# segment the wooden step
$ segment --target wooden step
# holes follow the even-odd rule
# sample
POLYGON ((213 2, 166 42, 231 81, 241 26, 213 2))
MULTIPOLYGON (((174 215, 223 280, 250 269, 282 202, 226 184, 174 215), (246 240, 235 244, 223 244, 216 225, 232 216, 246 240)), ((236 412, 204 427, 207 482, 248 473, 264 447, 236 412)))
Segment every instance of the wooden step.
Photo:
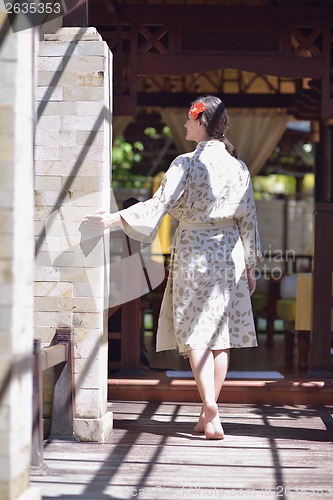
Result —
MULTIPOLYGON (((229 403, 291 405, 319 405, 332 404, 333 398, 333 379, 313 380, 305 377, 295 377, 276 380, 227 380, 222 390, 219 402, 229 403)), ((156 376, 129 378, 112 377, 108 379, 108 401, 120 400, 127 401, 151 401, 192 402, 199 403, 200 399, 194 379, 170 379, 163 373, 156 376)))

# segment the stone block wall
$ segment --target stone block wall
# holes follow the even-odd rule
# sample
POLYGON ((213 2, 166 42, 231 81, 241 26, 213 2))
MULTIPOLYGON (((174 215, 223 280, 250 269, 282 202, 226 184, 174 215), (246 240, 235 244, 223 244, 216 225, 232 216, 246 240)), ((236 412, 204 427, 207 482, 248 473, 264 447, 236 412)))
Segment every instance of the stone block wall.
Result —
MULTIPOLYGON (((108 242, 106 237, 94 240, 81 225, 83 216, 98 209, 110 210, 111 138, 111 53, 94 28, 62 28, 54 34, 45 35, 39 46, 37 97, 39 111, 35 142, 35 231, 37 246, 35 274, 35 333, 44 346, 50 344, 58 327, 71 327, 74 333, 74 378, 75 386, 74 409, 74 431, 76 438, 82 440, 103 441, 112 430, 112 415, 107 412, 107 320, 105 306, 108 290, 108 242)), ((44 379, 45 416, 50 416, 52 389, 51 375, 46 373, 44 379)))
MULTIPOLYGON (((41 494, 35 489, 30 487, 30 449, 32 426, 32 359, 33 337, 33 261, 34 257, 33 218, 34 205, 33 194, 33 139, 34 117, 34 65, 33 48, 36 41, 34 30, 29 30, 13 34, 10 27, 0 47, 0 64, 1 70, 0 89, 0 282, 0 500, 29 499, 38 500, 41 494)), ((0 1, 0 25, 4 34, 7 16, 0 1)))

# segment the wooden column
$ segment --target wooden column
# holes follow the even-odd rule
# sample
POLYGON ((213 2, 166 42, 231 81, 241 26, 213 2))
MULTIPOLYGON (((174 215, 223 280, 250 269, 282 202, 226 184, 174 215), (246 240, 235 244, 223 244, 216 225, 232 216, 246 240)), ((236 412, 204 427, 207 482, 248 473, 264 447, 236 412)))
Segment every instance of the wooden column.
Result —
MULTIPOLYGON (((141 333, 140 324, 141 320, 140 317, 141 313, 140 308, 140 297, 123 304, 121 311, 122 316, 121 343, 121 368, 117 376, 142 376, 143 373, 140 369, 141 341, 140 335, 141 333)), ((124 233, 123 246, 123 258, 126 258, 141 251, 141 243, 128 237, 124 233)), ((140 289, 140 273, 134 272, 130 283, 123 283, 124 287, 140 289)), ((123 202, 123 208, 128 208, 139 201, 134 198, 129 198, 123 202)))
POLYGON ((63 17, 63 22, 62 27, 88 27, 88 0, 78 0, 72 5, 67 5, 65 1, 66 9, 66 13, 63 17))
POLYGON ((313 279, 313 316, 311 342, 310 365, 309 375, 314 376, 332 376, 333 372, 331 364, 330 350, 331 346, 331 327, 332 293, 333 250, 333 127, 322 122, 320 126, 320 142, 317 149, 316 166, 315 206, 313 279))

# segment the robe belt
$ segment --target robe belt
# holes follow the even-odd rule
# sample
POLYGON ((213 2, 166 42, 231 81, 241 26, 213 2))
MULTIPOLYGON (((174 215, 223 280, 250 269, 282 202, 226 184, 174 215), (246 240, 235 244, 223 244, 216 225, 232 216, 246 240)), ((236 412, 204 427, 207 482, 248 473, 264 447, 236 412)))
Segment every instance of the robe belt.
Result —
POLYGON ((200 229, 217 229, 232 228, 236 225, 234 224, 236 223, 234 219, 226 219, 218 221, 212 223, 206 222, 194 222, 186 220, 183 220, 179 221, 179 226, 177 226, 181 229, 195 229, 193 230, 200 229))

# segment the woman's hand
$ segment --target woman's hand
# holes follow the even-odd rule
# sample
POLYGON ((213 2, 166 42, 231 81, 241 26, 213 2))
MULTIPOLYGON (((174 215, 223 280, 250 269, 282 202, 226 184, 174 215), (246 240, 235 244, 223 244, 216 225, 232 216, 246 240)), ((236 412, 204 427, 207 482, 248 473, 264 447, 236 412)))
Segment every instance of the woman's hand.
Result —
POLYGON ((255 268, 250 268, 252 269, 247 269, 247 277, 250 295, 251 297, 254 292, 256 288, 256 281, 255 272, 255 268))
POLYGON ((112 214, 102 210, 97 210, 94 215, 89 215, 85 216, 82 222, 88 226, 97 230, 103 230, 108 229, 114 226, 120 225, 121 221, 121 218, 118 212, 112 214))

